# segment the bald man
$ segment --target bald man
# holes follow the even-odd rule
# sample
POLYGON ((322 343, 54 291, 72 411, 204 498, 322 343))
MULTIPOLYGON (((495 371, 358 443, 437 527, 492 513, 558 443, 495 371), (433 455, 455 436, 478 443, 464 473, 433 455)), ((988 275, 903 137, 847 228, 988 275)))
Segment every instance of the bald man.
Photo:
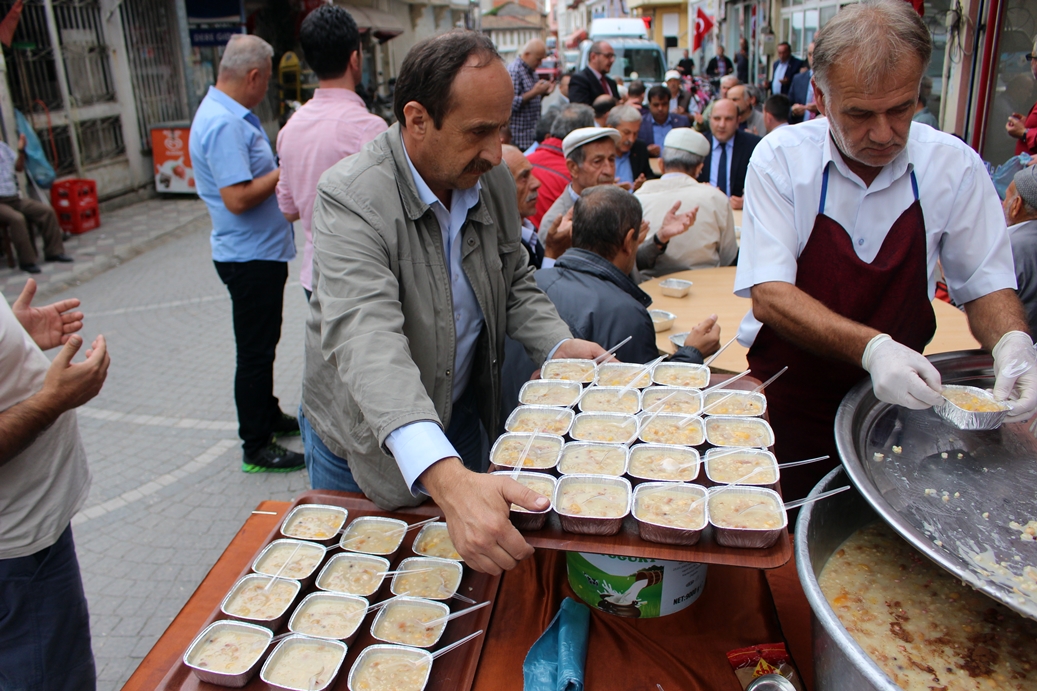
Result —
POLYGON ((516 187, 518 209, 522 220, 522 242, 530 256, 530 265, 537 269, 550 267, 571 245, 571 222, 557 223, 548 230, 546 241, 541 243, 537 235, 537 229, 529 219, 536 214, 539 189, 542 183, 532 174, 533 166, 519 149, 512 145, 503 145, 502 150, 503 158, 514 178, 516 187))
POLYGON ((535 71, 546 57, 547 51, 545 43, 539 39, 533 39, 528 42, 508 68, 513 83, 514 93, 510 126, 512 139, 511 143, 523 150, 527 149, 536 141, 535 136, 536 123, 541 113, 541 98, 553 91, 554 85, 551 81, 538 79, 535 71))
POLYGON ((741 209, 743 192, 750 156, 761 138, 738 128, 738 109, 736 103, 729 99, 720 99, 714 103, 710 119, 710 154, 706 158, 697 181, 712 184, 729 197, 732 209, 737 210, 741 209))
POLYGON ((759 137, 766 135, 767 131, 763 114, 755 110, 752 106, 747 86, 739 84, 730 88, 727 97, 736 104, 738 116, 738 128, 759 137))

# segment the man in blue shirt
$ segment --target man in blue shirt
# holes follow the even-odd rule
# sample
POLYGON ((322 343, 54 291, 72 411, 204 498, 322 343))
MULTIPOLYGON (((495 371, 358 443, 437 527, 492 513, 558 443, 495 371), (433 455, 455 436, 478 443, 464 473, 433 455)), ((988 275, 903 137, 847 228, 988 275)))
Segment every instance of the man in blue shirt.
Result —
POLYGON ((228 44, 221 62, 217 81, 200 105, 191 127, 190 148, 198 193, 207 206, 213 223, 211 243, 214 266, 231 295, 237 354, 235 398, 244 453, 243 472, 284 472, 303 468, 303 455, 289 451, 273 441, 275 435, 298 434, 298 420, 282 412, 273 391, 273 364, 281 327, 284 288, 288 273, 287 262, 296 256, 292 226, 281 213, 274 194, 280 174, 272 148, 257 116, 250 111, 264 99, 271 74, 272 47, 264 41, 252 35, 235 35, 228 44))
POLYGON ((676 127, 690 127, 690 120, 685 116, 669 112, 671 96, 669 89, 664 86, 654 86, 648 92, 649 112, 643 116, 638 139, 642 141, 647 145, 649 153, 652 157, 658 157, 663 143, 667 134, 676 127))

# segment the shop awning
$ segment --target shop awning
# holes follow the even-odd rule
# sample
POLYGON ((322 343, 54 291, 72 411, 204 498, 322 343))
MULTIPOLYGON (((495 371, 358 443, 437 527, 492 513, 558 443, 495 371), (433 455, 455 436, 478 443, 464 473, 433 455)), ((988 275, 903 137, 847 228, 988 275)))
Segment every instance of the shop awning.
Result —
POLYGON ((335 4, 347 10, 357 23, 360 34, 370 32, 380 42, 384 42, 403 33, 404 27, 401 21, 392 14, 376 9, 364 7, 358 7, 344 3, 336 2, 335 4))

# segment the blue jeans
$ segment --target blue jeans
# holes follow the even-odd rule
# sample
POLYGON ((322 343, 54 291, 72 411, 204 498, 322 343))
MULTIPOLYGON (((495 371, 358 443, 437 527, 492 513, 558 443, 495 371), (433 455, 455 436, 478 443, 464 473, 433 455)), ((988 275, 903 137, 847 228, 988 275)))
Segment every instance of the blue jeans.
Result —
MULTIPOLYGON (((363 493, 355 481, 347 460, 336 455, 324 444, 308 422, 300 405, 298 416, 311 488, 363 493)), ((474 393, 470 387, 453 406, 450 425, 446 431, 446 436, 460 456, 465 466, 477 472, 485 471, 487 458, 484 452, 483 434, 474 393)))
POLYGON ((91 645, 88 610, 71 530, 68 526, 55 544, 28 556, 0 560, 0 691, 93 691, 96 687, 96 674, 91 645))

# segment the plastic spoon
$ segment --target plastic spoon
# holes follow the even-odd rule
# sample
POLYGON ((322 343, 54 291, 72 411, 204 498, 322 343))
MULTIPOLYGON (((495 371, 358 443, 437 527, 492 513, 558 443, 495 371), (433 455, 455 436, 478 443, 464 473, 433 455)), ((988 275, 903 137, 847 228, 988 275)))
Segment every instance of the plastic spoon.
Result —
POLYGON ((596 364, 602 362, 615 353, 620 348, 632 339, 632 335, 625 338, 604 353, 591 360, 596 364))
MULTIPOLYGON (((748 392, 750 394, 758 393, 762 391, 788 370, 788 366, 786 366, 766 381, 748 392)), ((705 405, 702 411, 703 413, 707 410, 719 405, 729 399, 742 393, 740 390, 726 395, 709 405, 705 405)), ((730 380, 721 383, 726 385, 730 380)))
MULTIPOLYGON (((442 520, 441 516, 435 516, 409 525, 404 528, 396 527, 386 533, 391 534, 395 534, 401 532, 401 531, 405 533, 425 525, 432 522, 442 520)), ((342 542, 344 545, 367 536, 356 536, 342 542)), ((338 532, 343 534, 347 531, 349 526, 346 526, 338 532)))
POLYGON ((429 568, 422 568, 418 569, 400 569, 387 571, 376 574, 382 577, 399 574, 413 574, 433 571, 435 569, 429 568))
POLYGON ((703 365, 708 367, 712 361, 713 361, 729 347, 737 338, 737 336, 733 337, 719 348, 715 353, 704 360, 703 365))
POLYGON ((423 624, 427 627, 435 626, 442 622, 448 622, 472 612, 492 604, 492 601, 486 601, 467 608, 453 613, 449 615, 437 618, 423 624))
MULTIPOLYGON (((784 503, 784 509, 787 511, 791 509, 797 508, 809 503, 832 496, 851 489, 850 484, 843 487, 821 493, 816 496, 793 500, 784 503)), ((765 504, 755 504, 739 511, 735 515, 737 516, 754 509, 759 508, 765 504)))
POLYGON ((316 673, 310 677, 308 685, 308 691, 314 691, 319 683, 321 682, 320 675, 325 671, 325 667, 323 664, 320 669, 316 673))
POLYGON ((451 597, 465 603, 472 604, 476 604, 476 601, 461 594, 454 592, 451 597))
POLYGON ((268 591, 276 580, 280 577, 282 573, 294 558, 299 550, 302 546, 302 543, 298 543, 289 557, 276 573, 270 580, 263 589, 264 591, 268 591))
POLYGON ((641 366, 641 368, 628 385, 624 386, 616 395, 616 400, 621 399, 625 393, 633 388, 642 377, 644 372, 650 372, 658 364, 668 356, 663 355, 646 364, 641 366))
POLYGON ((477 637, 483 633, 483 629, 478 631, 463 638, 431 654, 431 658, 435 659, 461 646, 477 637))
MULTIPOLYGON (((740 379, 751 373, 751 369, 748 369, 718 384, 707 388, 702 391, 703 399, 711 393, 740 379)), ((705 407, 697 413, 686 416, 678 425, 678 429, 682 429, 694 420, 699 418, 706 409, 705 407)), ((725 399, 734 394, 730 394, 724 397, 721 401, 725 399)))

